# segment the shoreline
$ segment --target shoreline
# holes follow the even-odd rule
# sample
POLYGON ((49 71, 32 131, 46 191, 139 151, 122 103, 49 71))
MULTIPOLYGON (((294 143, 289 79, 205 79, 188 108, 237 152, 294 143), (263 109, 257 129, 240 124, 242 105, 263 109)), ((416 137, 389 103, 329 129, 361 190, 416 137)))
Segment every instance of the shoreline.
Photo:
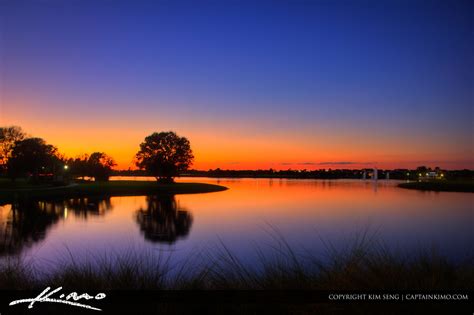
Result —
POLYGON ((423 181, 421 182, 412 182, 402 183, 398 184, 398 187, 405 189, 417 190, 422 191, 448 192, 474 193, 474 181, 423 181))
POLYGON ((8 203, 19 198, 45 199, 54 198, 83 197, 94 195, 115 196, 129 196, 149 194, 163 194, 167 195, 207 193, 223 191, 229 188, 219 185, 204 183, 184 183, 162 184, 150 181, 109 181, 107 182, 76 183, 65 186, 49 187, 23 187, 16 189, 0 189, 0 202, 8 203))

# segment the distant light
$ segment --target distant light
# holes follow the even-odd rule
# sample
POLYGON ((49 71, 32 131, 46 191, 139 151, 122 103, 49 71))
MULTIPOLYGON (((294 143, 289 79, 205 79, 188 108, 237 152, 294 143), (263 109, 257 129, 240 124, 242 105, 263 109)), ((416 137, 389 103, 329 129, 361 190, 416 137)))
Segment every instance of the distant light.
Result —
POLYGON ((422 176, 422 174, 420 173, 417 175, 422 176))
POLYGON ((405 174, 408 176, 411 174, 409 173, 405 174))
POLYGON ((68 165, 65 165, 64 168, 66 171, 68 169, 68 165))
POLYGON ((442 177, 445 175, 443 174, 439 175, 442 177))

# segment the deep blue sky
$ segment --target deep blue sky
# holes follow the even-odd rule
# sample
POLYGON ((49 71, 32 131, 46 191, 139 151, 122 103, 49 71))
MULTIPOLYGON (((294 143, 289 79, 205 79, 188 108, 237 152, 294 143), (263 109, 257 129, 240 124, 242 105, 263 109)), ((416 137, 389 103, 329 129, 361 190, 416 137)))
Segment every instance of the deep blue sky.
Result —
MULTIPOLYGON (((256 134, 278 145, 277 136, 286 142, 285 134, 302 140, 303 151, 278 162, 318 161, 324 157, 335 161, 353 159, 363 163, 375 160, 408 163, 437 161, 472 166, 474 79, 474 8, 470 1, 178 1, 0 1, 1 35, 1 123, 17 123, 52 140, 61 141, 44 128, 44 119, 52 120, 57 135, 65 127, 90 125, 91 129, 121 124, 149 130, 163 127, 189 133, 204 133, 197 142, 228 127, 233 131, 228 135, 243 140, 256 134), (361 143, 359 152, 348 154, 343 146, 357 142, 361 143), (368 156, 363 151, 375 146, 380 147, 368 156), (333 153, 318 156, 321 151, 333 153)), ((261 163, 242 154, 235 162, 261 163)))

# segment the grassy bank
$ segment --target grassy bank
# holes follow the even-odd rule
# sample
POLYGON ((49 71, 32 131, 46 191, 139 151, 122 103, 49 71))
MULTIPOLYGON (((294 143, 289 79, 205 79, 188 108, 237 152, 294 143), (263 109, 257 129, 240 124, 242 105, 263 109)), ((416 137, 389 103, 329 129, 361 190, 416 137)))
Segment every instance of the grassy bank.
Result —
MULTIPOLYGON (((114 290, 217 290, 264 290, 271 293, 283 290, 353 290, 364 293, 370 290, 454 290, 473 289, 474 277, 474 266, 472 258, 456 264, 432 251, 421 251, 415 255, 392 252, 369 240, 356 241, 342 252, 329 246, 324 261, 305 252, 295 250, 281 238, 271 245, 274 251, 268 255, 256 248, 256 254, 260 258, 256 264, 246 264, 223 244, 216 245, 212 252, 201 252, 177 263, 172 263, 169 258, 148 253, 130 251, 126 255, 108 254, 93 258, 88 264, 78 264, 70 253, 65 255, 66 259, 59 263, 58 271, 46 274, 44 270, 39 271, 16 260, 11 260, 0 266, 0 289, 34 290, 38 292, 44 290, 46 284, 54 288, 61 286, 65 291, 94 292, 127 292, 114 290)), ((206 303, 201 301, 196 305, 186 303, 184 296, 176 302, 161 303, 155 307, 162 314, 210 313, 215 314, 259 314, 263 313, 282 314, 345 314, 349 311, 354 314, 415 314, 429 309, 434 311, 446 306, 452 312, 452 304, 446 303, 438 307, 436 303, 408 304, 383 304, 367 303, 363 304, 337 303, 287 303, 278 301, 263 305, 258 303, 206 303)), ((149 305, 136 305, 132 299, 124 305, 116 306, 121 312, 150 313, 149 305)))
POLYGON ((474 254, 467 255, 463 261, 455 263, 442 256, 435 250, 421 250, 415 253, 394 252, 376 242, 366 239, 357 240, 351 245, 342 250, 337 250, 329 245, 323 260, 304 250, 293 248, 281 237, 269 245, 270 251, 263 251, 258 246, 254 250, 258 261, 251 264, 245 262, 222 243, 192 255, 178 263, 173 262, 169 253, 139 252, 132 250, 125 254, 104 253, 99 256, 90 256, 87 264, 78 264, 75 258, 69 251, 65 252, 64 260, 55 263, 60 267, 53 273, 36 270, 27 264, 21 263, 19 259, 10 259, 0 265, 0 289, 41 289, 46 282, 53 286, 59 285, 72 289, 90 290, 145 289, 150 290, 173 289, 232 290, 281 290, 287 289, 330 290, 421 290, 474 289, 474 254))
POLYGON ((218 185, 199 183, 182 183, 164 184, 148 181, 110 181, 108 182, 88 182, 76 183, 66 186, 61 186, 57 187, 51 186, 33 186, 20 183, 12 188, 3 183, 0 187, 0 201, 5 202, 13 201, 16 198, 61 198, 89 196, 93 195, 116 196, 144 195, 147 194, 183 194, 202 193, 222 191, 228 188, 218 185))
POLYGON ((402 183, 397 186, 402 188, 419 190, 428 191, 436 191, 459 192, 474 192, 474 181, 464 180, 465 181, 458 180, 460 181, 440 180, 435 180, 431 181, 426 181, 414 182, 402 183))

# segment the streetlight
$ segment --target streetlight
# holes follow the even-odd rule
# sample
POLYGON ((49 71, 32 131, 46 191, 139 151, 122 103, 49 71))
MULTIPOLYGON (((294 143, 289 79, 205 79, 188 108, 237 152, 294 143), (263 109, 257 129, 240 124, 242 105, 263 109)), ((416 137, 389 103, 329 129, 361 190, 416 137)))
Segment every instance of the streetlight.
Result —
POLYGON ((67 170, 68 169, 68 165, 64 165, 64 169, 67 170))

